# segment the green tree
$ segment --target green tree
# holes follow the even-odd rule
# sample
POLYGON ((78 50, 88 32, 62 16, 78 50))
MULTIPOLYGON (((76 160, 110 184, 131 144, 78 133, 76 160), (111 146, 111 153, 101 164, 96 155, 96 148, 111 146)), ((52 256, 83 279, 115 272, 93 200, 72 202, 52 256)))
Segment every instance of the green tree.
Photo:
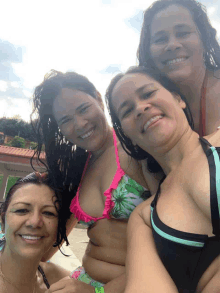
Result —
POLYGON ((13 137, 15 138, 10 142, 10 144, 12 147, 25 148, 25 139, 21 137, 17 136, 13 137))

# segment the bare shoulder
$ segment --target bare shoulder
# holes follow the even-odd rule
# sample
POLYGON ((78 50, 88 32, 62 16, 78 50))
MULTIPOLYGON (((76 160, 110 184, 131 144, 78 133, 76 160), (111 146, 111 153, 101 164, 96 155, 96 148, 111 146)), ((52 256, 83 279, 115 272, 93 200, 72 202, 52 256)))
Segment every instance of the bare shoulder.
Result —
POLYGON ((150 219, 151 205, 152 202, 154 198, 154 196, 152 196, 152 197, 143 202, 136 207, 134 211, 133 211, 129 220, 129 222, 132 221, 136 221, 138 218, 142 220, 147 226, 151 227, 150 219))
MULTIPOLYGON (((203 138, 206 138, 210 143, 211 144, 215 147, 220 147, 220 128, 218 129, 213 133, 203 138)), ((219 127, 220 125, 220 120, 219 122, 219 127)))
POLYGON ((49 284, 52 284, 56 282, 65 277, 70 275, 70 271, 66 270, 60 266, 55 264, 51 262, 41 262, 40 265, 42 268, 48 280, 49 284))

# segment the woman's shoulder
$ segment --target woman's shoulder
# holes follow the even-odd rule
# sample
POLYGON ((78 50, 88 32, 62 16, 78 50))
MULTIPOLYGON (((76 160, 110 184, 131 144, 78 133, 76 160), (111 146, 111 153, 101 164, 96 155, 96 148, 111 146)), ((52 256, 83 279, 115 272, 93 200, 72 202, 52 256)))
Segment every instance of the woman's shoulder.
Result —
POLYGON ((58 265, 53 263, 54 262, 40 262, 40 265, 43 270, 44 273, 50 285, 56 282, 65 277, 70 275, 70 271, 67 270, 58 265))

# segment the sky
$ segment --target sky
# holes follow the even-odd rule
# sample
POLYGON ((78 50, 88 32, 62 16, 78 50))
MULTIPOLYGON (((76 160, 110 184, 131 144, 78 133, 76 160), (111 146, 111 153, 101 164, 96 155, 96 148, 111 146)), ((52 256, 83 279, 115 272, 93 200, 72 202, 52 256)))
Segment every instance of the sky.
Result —
MULTIPOLYGON (((136 53, 139 41, 140 31, 143 18, 143 11, 149 7, 154 1, 148 0, 50 0, 8 0, 1 3, 0 32, 0 117, 12 117, 18 114, 24 121, 29 121, 32 108, 32 97, 34 88, 42 82, 45 74, 52 69, 64 72, 69 71, 75 71, 86 76, 92 82, 103 97, 107 87, 115 74, 125 71, 131 66, 137 64, 136 53)), ((202 4, 206 5, 211 22, 216 29, 220 39, 220 0, 207 1, 203 0, 202 4)))

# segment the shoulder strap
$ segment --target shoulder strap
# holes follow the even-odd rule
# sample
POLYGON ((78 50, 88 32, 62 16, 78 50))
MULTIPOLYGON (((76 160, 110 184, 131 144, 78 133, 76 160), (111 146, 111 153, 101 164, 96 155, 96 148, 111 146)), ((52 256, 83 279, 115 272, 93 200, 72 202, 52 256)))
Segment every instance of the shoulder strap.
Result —
POLYGON ((165 174, 161 180, 160 180, 158 188, 155 196, 154 199, 151 204, 153 204, 151 205, 155 207, 157 203, 157 201, 159 197, 161 185, 165 179, 166 178, 165 174))
POLYGON ((210 197, 211 213, 213 230, 213 234, 219 236, 220 238, 220 161, 219 154, 216 149, 212 145, 211 150, 211 154, 208 158, 209 167, 210 171, 210 197))
POLYGON ((43 270, 41 266, 39 264, 38 269, 38 270, 41 274, 43 278, 45 284, 48 290, 50 287, 50 285, 43 270))
POLYGON ((116 160, 118 168, 121 168, 120 163, 118 151, 117 144, 117 140, 115 131, 113 128, 113 137, 115 150, 116 160))
POLYGON ((214 235, 218 235, 220 238, 220 163, 219 154, 215 147, 210 144, 207 140, 201 137, 198 139, 200 139, 201 145, 207 157, 208 162, 209 166, 210 180, 210 197, 211 217, 212 221, 213 233, 214 235), (208 145, 210 151, 207 154, 207 147, 208 145))

